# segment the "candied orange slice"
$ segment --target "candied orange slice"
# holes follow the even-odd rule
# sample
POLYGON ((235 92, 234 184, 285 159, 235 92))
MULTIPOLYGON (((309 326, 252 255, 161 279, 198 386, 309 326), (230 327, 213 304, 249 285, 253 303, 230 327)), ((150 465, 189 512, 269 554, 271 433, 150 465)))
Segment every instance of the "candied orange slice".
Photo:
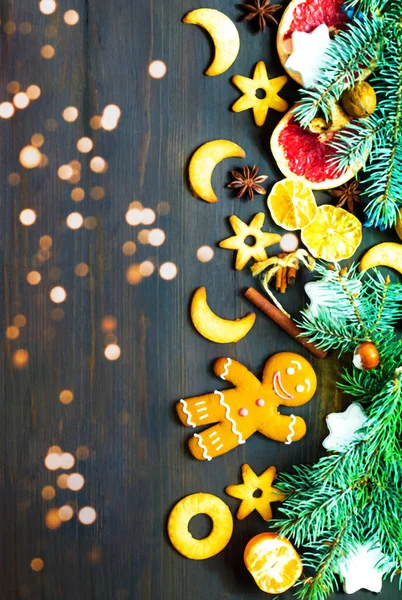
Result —
POLYGON ((300 557, 288 539, 280 536, 276 533, 267 532, 258 535, 252 538, 247 545, 244 554, 245 565, 250 572, 259 588, 266 593, 275 594, 283 593, 295 584, 300 577, 302 572, 302 563, 300 557))
POLYGON ((273 187, 267 201, 271 216, 275 223, 285 229, 291 231, 304 228, 315 218, 317 211, 317 206, 313 192, 300 180, 290 178, 286 178, 276 183, 273 187))
POLYGON ((362 226, 359 220, 352 214, 341 208, 330 205, 323 205, 318 207, 316 216, 314 220, 301 231, 301 239, 310 252, 314 257, 334 262, 349 258, 354 254, 362 240, 362 226))

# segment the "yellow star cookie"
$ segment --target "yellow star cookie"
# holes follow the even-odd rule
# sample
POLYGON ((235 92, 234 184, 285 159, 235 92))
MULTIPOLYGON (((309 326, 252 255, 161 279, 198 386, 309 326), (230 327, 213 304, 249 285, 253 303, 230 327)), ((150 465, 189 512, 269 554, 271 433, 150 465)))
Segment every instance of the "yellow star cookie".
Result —
POLYGON ((272 502, 284 500, 286 496, 276 488, 272 487, 272 483, 276 476, 276 470, 274 466, 269 467, 258 477, 249 465, 245 464, 242 467, 242 472, 243 484, 233 485, 227 486, 225 490, 227 494, 242 501, 240 505, 236 516, 240 520, 245 519, 253 510, 257 510, 266 522, 272 518, 272 510, 270 504, 272 502), (254 496, 255 492, 260 492, 259 497, 254 496))
POLYGON ((272 108, 277 111, 284 112, 288 109, 288 103, 283 99, 279 97, 278 93, 289 79, 285 75, 269 80, 264 62, 260 61, 256 65, 252 79, 240 75, 236 75, 232 78, 232 82, 237 86, 244 95, 233 104, 232 109, 235 112, 240 112, 252 108, 255 122, 257 126, 262 126, 265 122, 269 108, 272 108), (262 98, 257 97, 257 90, 261 90, 266 95, 262 98))
POLYGON ((226 249, 237 250, 236 260, 235 269, 240 271, 252 257, 257 262, 267 260, 267 255, 264 249, 280 241, 281 235, 261 231, 265 218, 264 213, 260 212, 254 216, 249 225, 240 220, 237 216, 233 215, 230 218, 230 223, 236 235, 219 242, 219 246, 226 249), (248 245, 245 241, 249 236, 255 239, 254 245, 248 245))

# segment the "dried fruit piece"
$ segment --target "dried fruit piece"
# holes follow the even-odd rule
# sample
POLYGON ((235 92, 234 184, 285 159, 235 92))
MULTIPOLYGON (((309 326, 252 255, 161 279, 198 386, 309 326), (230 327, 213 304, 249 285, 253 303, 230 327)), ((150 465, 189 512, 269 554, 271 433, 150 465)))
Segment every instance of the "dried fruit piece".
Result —
POLYGON ((368 250, 363 256, 360 262, 359 270, 364 271, 370 268, 381 266, 392 268, 402 274, 402 244, 390 242, 385 242, 376 245, 368 250))
POLYGON ((356 118, 366 117, 373 113, 377 104, 376 92, 369 83, 363 81, 358 83, 352 88, 344 91, 341 97, 341 101, 344 108, 349 115, 356 118))
POLYGON ((317 211, 317 207, 313 192, 302 181, 292 178, 288 178, 276 183, 273 187, 267 202, 272 218, 276 224, 287 230, 291 231, 304 228, 315 218, 317 211))

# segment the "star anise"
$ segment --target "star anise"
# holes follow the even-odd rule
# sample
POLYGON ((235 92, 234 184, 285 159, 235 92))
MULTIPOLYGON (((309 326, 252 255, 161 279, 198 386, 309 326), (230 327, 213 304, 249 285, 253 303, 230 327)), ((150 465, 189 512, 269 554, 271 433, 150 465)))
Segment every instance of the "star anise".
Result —
POLYGON ((279 4, 270 4, 271 0, 253 0, 253 3, 241 4, 240 6, 244 11, 248 13, 243 18, 243 20, 248 21, 258 18, 259 27, 262 33, 264 33, 266 26, 270 22, 278 26, 278 21, 271 15, 283 7, 279 4))
POLYGON ((329 191, 331 196, 338 199, 337 207, 343 207, 347 209, 350 213, 354 214, 354 209, 356 204, 363 204, 360 198, 360 191, 358 188, 360 181, 357 179, 355 179, 350 182, 343 185, 338 188, 329 191))
POLYGON ((238 189, 237 198, 241 198, 247 191, 248 197, 252 202, 254 199, 254 193, 262 194, 266 194, 266 190, 259 184, 265 181, 269 177, 264 175, 257 175, 259 169, 255 164, 251 170, 247 165, 243 168, 243 172, 231 171, 233 177, 233 181, 227 185, 229 188, 238 189))

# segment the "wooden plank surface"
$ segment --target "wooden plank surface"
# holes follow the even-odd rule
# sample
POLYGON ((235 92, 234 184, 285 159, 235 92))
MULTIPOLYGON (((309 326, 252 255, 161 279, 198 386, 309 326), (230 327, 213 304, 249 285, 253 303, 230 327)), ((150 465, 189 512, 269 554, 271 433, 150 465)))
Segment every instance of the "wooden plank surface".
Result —
MULTIPOLYGON (((62 3, 52 15, 42 15, 35 0, 5 0, 1 5, 1 102, 13 98, 6 86, 16 80, 24 91, 31 83, 40 86, 42 96, 8 120, 1 119, 2 197, 0 297, 2 388, 0 411, 0 599, 5 600, 204 600, 253 599, 263 598, 243 566, 242 556, 246 541, 266 528, 258 514, 236 523, 232 540, 222 553, 209 561, 188 561, 174 551, 166 537, 166 520, 172 506, 184 495, 202 490, 220 496, 235 512, 238 502, 224 494, 224 486, 239 481, 241 464, 248 462, 258 472, 273 464, 281 471, 296 463, 314 461, 322 454, 321 441, 326 434, 325 415, 348 405, 334 386, 341 365, 335 355, 319 362, 259 313, 251 333, 236 345, 220 346, 207 341, 195 332, 187 314, 193 289, 205 284, 212 308, 231 319, 250 310, 241 292, 253 282, 248 268, 235 273, 232 253, 218 248, 216 244, 230 233, 228 218, 233 213, 246 220, 266 206, 261 195, 252 203, 235 199, 225 187, 230 169, 244 165, 240 160, 227 160, 216 168, 212 182, 221 200, 213 206, 194 199, 187 188, 185 170, 189 155, 203 142, 218 137, 234 140, 247 151, 247 165, 257 164, 272 184, 281 177, 270 155, 268 138, 280 115, 271 110, 265 127, 255 128, 250 111, 236 115, 228 109, 239 94, 229 80, 236 73, 249 76, 257 60, 265 60, 270 77, 281 74, 274 47, 274 33, 256 34, 252 27, 240 22, 241 51, 231 70, 216 78, 201 75, 211 56, 211 44, 202 30, 181 23, 182 16, 196 5, 184 1, 74 0, 62 3), (306 437, 288 447, 255 434, 247 444, 210 463, 195 461, 185 448, 189 432, 180 425, 173 408, 177 399, 214 390, 218 382, 211 369, 214 358, 231 355, 260 376, 266 358, 283 349, 301 353, 317 368, 319 387, 314 400, 297 411, 309 423, 306 437), (40 150, 48 159, 48 166, 31 170, 22 168, 17 157, 36 132, 45 136, 40 150), (123 111, 117 128, 112 131, 91 128, 90 119, 112 103, 123 111), (77 458, 70 471, 48 470, 43 461, 53 444, 77 458), (133 200, 154 211, 157 219, 150 225, 130 226, 124 218, 133 200), (74 517, 54 530, 45 525, 49 510, 68 504, 74 508, 74 517), (127 268, 150 260, 156 271, 135 285, 127 283, 127 268), (78 493, 57 485, 58 476, 79 471, 86 483, 78 493), (59 178, 58 168, 73 161, 81 163, 81 180, 75 185, 59 178), (139 242, 141 229, 161 228, 167 237, 160 247, 139 242), (16 340, 6 339, 3 334, 19 314, 27 319, 16 340), (156 58, 167 63, 167 74, 161 79, 150 78, 147 67, 156 58), (77 511, 86 505, 96 509, 97 521, 85 526, 77 518, 77 511), (168 261, 177 265, 177 276, 169 282, 160 277, 159 267, 168 261), (67 215, 78 211, 87 221, 75 231, 66 226, 67 215), (85 135, 95 141, 91 154, 79 154, 76 141, 85 135), (214 248, 213 261, 200 263, 195 252, 204 244, 214 248), (24 227, 18 217, 24 208, 34 209, 37 219, 32 226, 24 227), (54 286, 63 286, 68 296, 59 306, 48 297, 54 286), (107 172, 95 174, 88 165, 93 156, 105 158, 107 172), (106 344, 117 343, 122 353, 116 362, 104 358, 106 344), (67 8, 78 11, 79 23, 69 27, 62 18, 67 8), (79 110, 76 121, 66 123, 61 112, 71 105, 79 110), (70 192, 76 185, 85 189, 85 200, 73 203, 70 192), (59 402, 60 391, 73 390, 74 398, 70 405, 59 402), (126 257, 121 248, 129 240, 137 245, 135 254, 126 257), (33 270, 41 273, 39 285, 29 285, 26 275, 33 270), (44 486, 53 486, 57 495, 49 501, 41 498, 44 486), (113 331, 105 332, 105 316, 113 316, 118 323, 113 331), (55 48, 54 58, 44 59, 40 50, 48 44, 55 48), (44 568, 37 573, 29 566, 35 557, 44 560, 44 568), (24 360, 18 349, 29 352, 28 365, 17 369, 14 362, 24 360), (98 185, 104 189, 104 197, 95 201, 90 193, 98 185), (88 265, 88 275, 75 274, 79 263, 88 265)), ((303 274, 283 302, 294 316, 304 304, 303 274)), ((236 21, 240 13, 234 4, 221 0, 208 0, 208 6, 220 9, 236 21)), ((360 252, 378 240, 395 239, 394 235, 365 230, 360 252)), ((392 600, 400 597, 396 585, 385 582, 383 597, 392 600)), ((289 82, 282 93, 290 102, 295 96, 295 86, 289 82)), ((369 600, 370 593, 358 592, 355 600, 369 600)), ((278 231, 267 215, 267 228, 278 231)))

